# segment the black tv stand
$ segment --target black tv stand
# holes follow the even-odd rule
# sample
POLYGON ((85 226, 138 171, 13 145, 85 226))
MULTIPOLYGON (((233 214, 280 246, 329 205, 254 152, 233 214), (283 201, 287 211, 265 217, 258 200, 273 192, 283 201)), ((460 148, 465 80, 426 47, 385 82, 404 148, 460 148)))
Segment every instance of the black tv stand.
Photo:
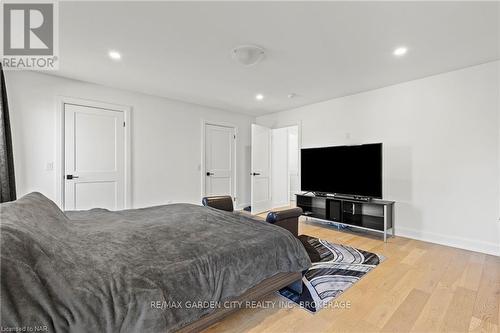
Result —
POLYGON ((389 201, 377 199, 372 199, 364 197, 352 197, 337 195, 332 195, 296 194, 297 206, 303 209, 303 216, 323 221, 376 232, 383 233, 384 239, 384 243, 387 239, 387 233, 390 229, 393 237, 394 235, 394 224, 393 213, 394 201, 389 201))

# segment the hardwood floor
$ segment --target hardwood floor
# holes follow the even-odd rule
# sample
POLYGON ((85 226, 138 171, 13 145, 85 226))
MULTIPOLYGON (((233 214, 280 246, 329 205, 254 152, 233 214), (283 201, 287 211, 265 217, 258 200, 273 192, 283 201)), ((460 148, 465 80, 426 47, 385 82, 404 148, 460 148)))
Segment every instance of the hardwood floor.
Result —
MULTIPOLYGON (((298 307, 286 308, 245 309, 237 312, 206 330, 211 333, 220 332, 477 332, 500 332, 500 257, 493 256, 399 237, 391 238, 385 244, 379 236, 371 236, 366 233, 354 233, 340 232, 333 228, 301 220, 298 234, 305 234, 352 246, 384 255, 387 259, 337 299, 339 304, 350 304, 349 308, 327 308, 314 315, 298 307)), ((282 298, 276 295, 271 295, 264 300, 280 302, 282 298)))

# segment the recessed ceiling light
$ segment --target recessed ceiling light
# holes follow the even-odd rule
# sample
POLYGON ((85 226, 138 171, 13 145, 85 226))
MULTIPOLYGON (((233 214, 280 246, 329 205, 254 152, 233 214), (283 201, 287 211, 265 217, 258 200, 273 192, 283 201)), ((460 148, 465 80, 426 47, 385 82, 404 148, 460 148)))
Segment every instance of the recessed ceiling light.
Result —
POLYGON ((291 93, 286 96, 290 99, 294 99, 293 98, 297 97, 297 94, 295 93, 291 93))
POLYGON ((120 60, 121 58, 121 54, 118 52, 113 50, 108 52, 109 57, 114 60, 120 60))
POLYGON ((397 48, 393 51, 393 54, 396 56, 402 56, 406 54, 408 50, 406 47, 399 47, 397 48))
POLYGON ((259 101, 264 99, 264 95, 260 94, 258 94, 254 97, 258 100, 259 100, 259 101))

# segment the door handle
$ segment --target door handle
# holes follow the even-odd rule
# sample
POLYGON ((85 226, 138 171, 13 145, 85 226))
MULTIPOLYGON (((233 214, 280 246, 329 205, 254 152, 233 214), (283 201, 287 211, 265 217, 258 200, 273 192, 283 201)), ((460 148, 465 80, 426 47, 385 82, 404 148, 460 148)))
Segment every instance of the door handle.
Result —
POLYGON ((250 175, 255 176, 257 176, 261 174, 259 173, 255 173, 255 172, 250 175))
POLYGON ((77 178, 79 178, 79 176, 74 175, 70 175, 70 174, 66 176, 67 181, 68 180, 71 180, 77 178))
POLYGON ((210 176, 214 175, 214 173, 208 172, 206 172, 206 176, 210 176))

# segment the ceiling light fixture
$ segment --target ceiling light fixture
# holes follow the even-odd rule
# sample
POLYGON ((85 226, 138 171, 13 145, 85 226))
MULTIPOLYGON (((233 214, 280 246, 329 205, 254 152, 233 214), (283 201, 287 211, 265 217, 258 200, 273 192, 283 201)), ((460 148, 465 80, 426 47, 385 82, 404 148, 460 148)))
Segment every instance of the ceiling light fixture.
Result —
POLYGON ((109 57, 114 60, 120 60, 121 58, 121 54, 118 52, 113 50, 108 52, 109 57))
POLYGON ((405 47, 399 47, 397 48, 393 51, 393 53, 394 55, 399 57, 405 55, 407 53, 408 49, 405 47))
POLYGON ((252 66, 262 61, 265 55, 265 50, 259 46, 253 45, 242 45, 234 48, 231 52, 233 59, 239 63, 244 66, 252 66))
POLYGON ((264 95, 261 94, 257 94, 255 97, 256 99, 260 101, 264 99, 264 95))
POLYGON ((297 94, 295 93, 291 93, 286 96, 290 99, 294 99, 293 98, 297 97, 297 94))

